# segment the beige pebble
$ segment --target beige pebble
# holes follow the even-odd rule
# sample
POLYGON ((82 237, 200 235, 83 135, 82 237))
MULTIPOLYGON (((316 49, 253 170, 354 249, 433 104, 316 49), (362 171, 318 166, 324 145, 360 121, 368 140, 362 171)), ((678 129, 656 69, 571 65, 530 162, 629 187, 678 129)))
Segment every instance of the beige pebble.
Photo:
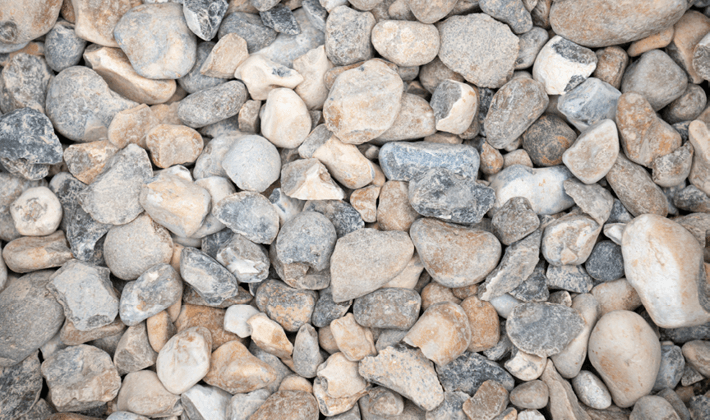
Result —
POLYGON ((354 316, 350 313, 344 317, 332 321, 330 325, 331 331, 339 349, 348 360, 355 362, 369 356, 373 356, 377 354, 374 343, 372 332, 369 328, 365 328, 359 325, 355 320, 354 316))
MULTIPOLYGON (((136 144, 145 148, 145 136, 153 127, 157 125, 162 118, 158 118, 161 113, 157 115, 153 112, 153 108, 143 104, 133 108, 122 111, 115 115, 109 126, 108 133, 108 140, 120 150, 129 144, 136 144)), ((168 106, 162 104, 159 109, 167 111, 168 106)))
POLYGON ((247 322, 252 331, 251 336, 252 341, 260 348, 270 353, 282 358, 290 358, 293 351, 293 345, 287 338, 283 327, 262 313, 250 317, 247 322))
POLYGON ((212 49, 200 69, 201 74, 208 77, 222 78, 229 79, 233 77, 236 70, 249 56, 246 41, 235 33, 229 33, 219 39, 217 43, 212 49))
POLYGON ((152 128, 146 135, 145 139, 146 147, 151 153, 151 157, 154 164, 160 168, 167 168, 174 165, 194 163, 202 151, 204 146, 204 142, 201 135, 192 128, 181 125, 175 125, 161 124, 152 128))
POLYGON ((454 360, 466 351, 470 344, 471 336, 471 330, 466 312, 459 305, 449 302, 442 302, 429 307, 409 331, 403 340, 407 344, 420 348, 423 354, 439 366, 443 366, 454 360))

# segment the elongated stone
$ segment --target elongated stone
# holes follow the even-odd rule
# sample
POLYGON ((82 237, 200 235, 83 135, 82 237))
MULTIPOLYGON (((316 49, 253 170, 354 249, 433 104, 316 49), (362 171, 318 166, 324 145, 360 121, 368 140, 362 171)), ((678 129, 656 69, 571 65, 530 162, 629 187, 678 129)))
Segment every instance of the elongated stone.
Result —
POLYGON ((549 100, 543 84, 529 78, 515 78, 502 86, 494 95, 484 122, 486 129, 487 140, 490 145, 499 149, 507 147, 525 132, 542 114, 548 106, 549 100))
POLYGON ((499 266, 486 277, 486 281, 479 287, 478 296, 481 300, 489 301, 494 298, 501 296, 515 289, 532 274, 539 260, 539 253, 542 233, 538 230, 525 238, 517 242, 512 244, 507 248, 499 266))
POLYGON ((433 168, 443 168, 469 179, 475 179, 477 174, 480 161, 478 152, 472 146, 425 142, 393 142, 385 144, 379 151, 379 161, 385 176, 390 180, 409 181, 433 168))
POLYGON ((242 235, 256 243, 271 244, 278 234, 279 222, 278 214, 267 198, 257 193, 244 191, 229 196, 219 202, 212 212, 217 218, 234 232, 242 235))
POLYGON ((508 335, 515 346, 528 353, 535 354, 541 357, 551 356, 559 353, 584 329, 584 320, 578 311, 563 305, 547 303, 524 303, 514 308, 506 324, 508 335))
POLYGON ((187 247, 182 250, 180 261, 180 273, 183 280, 191 285, 205 300, 208 304, 215 305, 222 303, 226 299, 236 296, 238 292, 237 282, 235 277, 224 267, 212 258, 201 251, 191 247, 187 247))

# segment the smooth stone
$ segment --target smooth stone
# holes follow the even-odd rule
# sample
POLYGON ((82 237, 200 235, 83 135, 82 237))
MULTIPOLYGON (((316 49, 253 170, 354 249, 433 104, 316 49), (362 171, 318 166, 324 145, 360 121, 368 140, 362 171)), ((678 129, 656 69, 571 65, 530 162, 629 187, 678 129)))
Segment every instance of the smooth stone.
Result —
POLYGON ((6 244, 3 250, 3 258, 9 270, 18 273, 27 273, 38 270, 50 268, 59 267, 74 257, 68 246, 64 233, 61 231, 57 231, 52 234, 44 237, 20 237, 6 244))
POLYGON ((642 419, 651 417, 655 417, 669 419, 675 419, 680 420, 680 417, 671 404, 663 398, 658 396, 650 396, 650 395, 641 398, 637 401, 630 415, 629 419, 632 420, 642 419))
POLYGON ((417 66, 429 63, 436 57, 439 49, 439 34, 434 26, 416 22, 392 20, 385 20, 376 24, 372 30, 372 43, 375 49, 386 59, 400 66, 417 66))
POLYGON ((533 66, 535 59, 542 47, 546 44, 549 39, 547 31, 540 27, 532 27, 532 29, 519 35, 519 51, 518 56, 515 62, 515 70, 527 69, 533 66))
MULTIPOLYGON (((334 178, 347 188, 356 189, 363 187, 371 183, 374 179, 376 175, 375 169, 373 163, 369 160, 352 144, 345 144, 327 130, 324 125, 321 125, 321 130, 325 135, 325 142, 319 145, 313 144, 314 149, 312 153, 305 153, 309 156, 317 159, 324 164, 334 178)), ((310 141, 315 133, 315 130, 306 140, 302 146, 311 146, 310 141)))
POLYGON ((582 371, 572 379, 572 384, 575 391, 582 403, 592 408, 602 410, 609 408, 611 406, 612 402, 611 396, 606 386, 596 375, 588 371, 582 371))
POLYGON ((381 328, 407 330, 413 326, 417 319, 421 305, 421 298, 415 291, 411 290, 396 288, 383 288, 355 300, 353 308, 353 313, 358 324, 370 328, 381 328))
POLYGON ((668 209, 667 200, 661 189, 653 182, 647 172, 640 166, 633 163, 621 154, 617 158, 616 162, 605 178, 624 206, 632 215, 637 216, 648 213, 663 216, 667 215, 668 209))
POLYGON ((76 35, 89 42, 100 45, 111 47, 118 47, 113 34, 115 26, 124 14, 134 7, 141 5, 141 2, 137 0, 124 0, 114 3, 101 1, 97 2, 79 0, 72 2, 75 17, 76 35))
POLYGON ((693 340, 684 344, 682 348, 682 353, 688 366, 700 374, 704 376, 710 371, 709 366, 707 362, 710 349, 706 341, 698 340, 693 340))
POLYGON ((576 133, 559 116, 552 114, 545 114, 535 121, 523 134, 523 140, 522 147, 528 154, 533 163, 538 166, 552 166, 562 164, 562 158, 563 154, 574 142, 577 137, 576 133))
POLYGON ((189 95, 185 99, 181 100, 178 109, 178 116, 184 124, 193 128, 203 127, 231 117, 237 115, 241 107, 247 99, 247 94, 245 85, 238 81, 231 81, 211 88, 199 91, 189 95))
POLYGON ((600 241, 595 246, 585 264, 586 272, 597 281, 602 282, 614 281, 625 276, 623 257, 620 246, 610 241, 600 241))
POLYGON ((594 184, 606 175, 615 163, 619 150, 619 140, 616 126, 612 120, 603 120, 603 121, 585 130, 571 147, 564 152, 562 159, 564 163, 578 179, 587 184, 594 184))
POLYGON ((203 40, 208 41, 216 36, 222 20, 226 13, 228 8, 228 2, 224 0, 209 1, 205 0, 183 0, 183 12, 187 26, 193 33, 203 40))
POLYGON ((263 192, 280 177, 281 159, 275 146, 261 136, 252 135, 242 137, 229 149, 222 162, 222 166, 229 177, 240 189, 259 192, 263 192))
POLYGON ((360 12, 345 6, 340 6, 331 10, 326 21, 325 34, 325 50, 328 57, 335 66, 344 66, 373 58, 374 53, 371 41, 371 35, 376 22, 372 13, 365 11, 360 12))
POLYGON ((584 322, 584 326, 581 332, 571 340, 569 344, 559 353, 551 357, 560 375, 568 379, 574 378, 578 375, 587 356, 587 350, 590 333, 601 315, 601 306, 595 297, 587 293, 576 295, 572 301, 571 308, 578 311, 584 322))
POLYGON ((281 179, 282 190, 284 194, 294 199, 303 200, 340 200, 344 198, 344 192, 332 179, 326 167, 316 158, 300 159, 284 165, 282 168, 281 179))
POLYGON ((175 165, 188 164, 194 163, 197 158, 203 150, 204 144, 202 136, 196 131, 188 127, 177 125, 160 124, 151 129, 145 136, 145 141, 146 147, 151 153, 153 163, 158 167, 164 169, 175 165))
POLYGON ((437 130, 454 134, 462 134, 468 129, 478 112, 478 97, 476 90, 467 84, 450 80, 444 80, 437 87, 432 96, 430 104, 434 112, 437 130))
POLYGON ((613 46, 602 49, 599 49, 596 53, 598 60, 596 69, 592 76, 612 85, 615 89, 620 89, 622 78, 630 60, 628 54, 621 48, 617 46, 613 46))
POLYGON ((232 395, 218 388, 196 385, 191 388, 181 395, 181 401, 184 411, 183 415, 190 415, 189 419, 204 420, 227 420, 226 413, 227 407, 232 397, 232 395))
POLYGON ((129 328, 123 334, 115 349, 113 358, 114 364, 120 375, 138 371, 149 367, 155 364, 158 353, 154 351, 149 342, 146 326, 143 322, 129 328))
MULTIPOLYGON (((196 54, 196 59, 188 72, 177 79, 178 85, 188 94, 193 94, 200 91, 216 87, 228 81, 221 78, 207 76, 201 73, 201 69, 216 45, 212 42, 201 42, 197 45, 196 54)), ((179 101, 176 105, 179 106, 179 101)))
POLYGON ((343 353, 348 360, 355 362, 362 360, 363 358, 376 355, 377 351, 375 347, 372 332, 369 328, 365 328, 359 325, 352 314, 347 315, 331 322, 330 329, 338 349, 343 353))
POLYGON ((523 303, 514 308, 508 319, 506 326, 508 335, 515 346, 524 351, 542 357, 551 356, 559 353, 576 337, 582 332, 585 322, 578 310, 561 305, 545 303, 523 303))
POLYGON ((182 296, 182 285, 176 271, 168 264, 163 263, 154 266, 145 271, 135 282, 131 282, 125 285, 120 298, 120 316, 123 323, 129 326, 135 325, 161 312, 180 300, 182 296))
POLYGON ((479 154, 472 146, 434 143, 424 141, 411 143, 399 142, 386 143, 379 151, 379 162, 387 179, 399 181, 409 181, 416 177, 425 173, 431 169, 444 168, 455 174, 470 179, 475 179, 480 161, 479 154))
POLYGON ((25 190, 10 206, 10 213, 14 222, 15 228, 19 234, 26 236, 44 236, 49 235, 56 231, 60 224, 63 213, 61 203, 54 193, 48 187, 35 187, 25 190))
POLYGON ((412 223, 421 216, 412 208, 409 202, 408 195, 408 183, 400 181, 387 181, 382 187, 380 194, 377 210, 377 221, 380 227, 385 230, 397 230, 408 231, 412 223))
MULTIPOLYGON (((155 112, 159 108, 152 108, 144 104, 117 113, 112 120, 108 130, 108 141, 117 148, 121 149, 132 143, 145 148, 145 136, 151 129, 157 125, 159 120, 158 116, 163 112, 155 112)), ((167 110, 171 110, 171 107, 165 106, 160 106, 161 109, 167 110)))
POLYGON ((439 25, 441 44, 439 52, 439 57, 444 64, 452 70, 460 74, 469 82, 479 87, 496 88, 503 86, 512 76, 519 49, 519 41, 506 24, 497 21, 485 14, 471 14, 466 16, 452 16, 439 25), (490 46, 493 41, 497 45, 495 51, 491 50, 490 46))
POLYGON ((43 113, 45 112, 45 99, 48 85, 52 77, 51 71, 45 61, 39 57, 23 53, 19 53, 10 58, 0 73, 0 109, 5 113, 28 107, 43 113))
POLYGON ((537 380, 523 383, 511 391, 509 397, 512 404, 522 409, 542 409, 547 405, 549 397, 549 391, 544 382, 537 380))
POLYGON ((104 254, 106 262, 112 273, 120 279, 128 281, 136 279, 152 266, 161 263, 169 263, 173 253, 173 242, 167 230, 158 225, 147 215, 142 215, 130 223, 122 226, 113 227, 108 233, 104 245, 104 254), (135 242, 140 243, 145 247, 136 248, 132 246, 135 242))
POLYGON ((155 221, 177 235, 183 237, 190 237, 200 228, 210 210, 210 192, 194 183, 174 175, 159 175, 147 180, 141 188, 140 197, 140 203, 150 217, 155 221))
POLYGON ((296 70, 287 67, 271 60, 261 54, 253 54, 242 63, 236 70, 234 76, 243 81, 247 88, 252 99, 257 100, 266 100, 270 92, 277 88, 287 88, 292 89, 304 82, 304 77, 296 70))
POLYGON ((210 367, 210 359, 212 343, 212 335, 205 327, 194 327, 183 330, 169 339, 159 352, 156 362, 156 371, 161 382, 166 390, 175 394, 180 394, 185 392, 205 377, 210 367))
POLYGON ((45 106, 47 115, 58 132, 69 139, 79 142, 86 142, 106 139, 108 128, 113 117, 119 112, 137 106, 135 102, 124 98, 110 89, 108 85, 98 73, 87 67, 74 66, 65 69, 52 79, 48 87, 45 106), (85 106, 92 111, 88 112, 83 111, 85 106))
POLYGON ((293 354, 292 356, 294 369, 295 372, 305 378, 312 378, 316 376, 317 368, 325 361, 319 351, 318 334, 314 327, 309 324, 303 324, 299 330, 295 338, 293 354))
POLYGON ((171 393, 165 389, 156 373, 149 370, 145 370, 137 372, 132 372, 125 376, 116 402, 116 406, 119 411, 128 411, 145 416, 153 416, 168 417, 180 415, 183 410, 180 404, 180 396, 171 393))
POLYGON ((549 401, 548 405, 550 414, 555 418, 586 419, 590 418, 584 411, 575 394, 571 385, 563 378, 558 374, 552 361, 548 360, 547 365, 541 379, 548 386, 549 396, 549 401))
POLYGON ((188 73, 196 61, 196 41, 195 36, 189 28, 182 10, 182 5, 171 3, 147 4, 133 8, 120 19, 114 30, 114 35, 119 46, 126 54, 137 73, 144 77, 156 79, 177 79, 188 73), (154 43, 146 45, 145 40, 150 38, 147 33, 163 33, 171 35, 161 39, 156 39, 154 43), (168 59, 172 57, 179 57, 179 60, 168 59))
POLYGON ((627 68, 622 79, 621 93, 637 93, 645 97, 656 112, 681 96, 686 89, 688 82, 688 76, 667 54, 659 50, 652 50, 645 53, 627 68), (658 76, 662 71, 663 77, 658 76))
POLYGON ((236 278, 223 266, 216 261, 211 257, 198 249, 190 247, 186 247, 182 251, 180 259, 180 274, 183 280, 192 286, 209 305, 217 305, 228 299, 237 295, 239 290, 238 290, 236 278))
POLYGON ((559 111, 566 116, 568 120, 579 130, 583 132, 592 126, 604 120, 613 120, 616 114, 617 106, 621 92, 609 84, 597 78, 591 77, 573 89, 559 99, 557 107, 559 111))
POLYGON ((249 56, 246 41, 238 35, 230 32, 220 39, 212 49, 200 68, 200 74, 207 77, 231 79, 234 75, 236 70, 249 56))
POLYGON ((542 236, 539 230, 516 242, 506 248, 504 255, 497 267, 487 275, 485 282, 479 287, 477 295, 481 300, 488 301, 506 294, 520 286, 533 272, 539 260, 540 245, 542 236))
POLYGON ((686 362, 681 347, 676 345, 662 344, 661 347, 661 362, 660 366, 653 389, 655 391, 660 391, 667 388, 674 389, 679 384, 683 374, 686 362))
POLYGON ((522 1, 516 0, 483 0, 478 4, 483 12, 509 25, 515 34, 521 34, 529 32, 533 27, 533 22, 530 13, 522 1))
POLYGON ((331 221, 338 237, 342 237, 354 231, 364 227, 364 222, 355 209, 351 205, 344 201, 338 200, 312 200, 306 202, 303 208, 303 212, 317 212, 322 214, 331 221))
POLYGON ((562 95, 571 91, 583 82, 592 74, 596 67, 597 58, 593 51, 558 35, 556 35, 546 43, 537 56, 533 68, 533 76, 535 80, 543 84, 548 95, 562 95))
POLYGON ((541 249, 543 256, 547 262, 553 265, 574 265, 583 264, 592 252, 596 239, 601 232, 601 227, 595 220, 583 215, 568 214, 550 223, 545 229, 542 240, 541 249))
POLYGON ((276 146, 290 149, 297 148, 305 140, 309 133, 311 128, 311 121, 307 106, 295 91, 285 88, 278 88, 270 91, 267 97, 266 103, 260 115, 261 119, 261 134, 276 146))
POLYGON ((697 85, 689 83, 683 94, 672 102, 662 111, 663 119, 671 124, 680 123, 686 121, 691 121, 700 115, 707 105, 707 96, 704 90, 697 85))
POLYGON ((309 21, 307 13, 301 8, 292 11, 301 32, 299 35, 291 35, 283 33, 278 35, 275 41, 261 50, 259 53, 274 61, 291 69, 295 60, 305 54, 309 51, 324 44, 325 40, 324 33, 309 21))
POLYGON ((39 403, 39 398, 43 383, 40 368, 40 363, 37 352, 25 358, 21 363, 14 366, 8 367, 0 367, 0 392, 2 396, 0 399, 0 416, 9 419, 16 419, 21 418, 26 414, 30 414, 34 405, 39 403))
POLYGON ((650 50, 664 48, 673 41, 674 31, 674 26, 670 26, 663 30, 633 42, 629 47, 627 51, 630 57, 636 57, 650 50))
POLYGON ((467 314, 460 306, 450 302, 442 302, 430 306, 409 331, 403 340, 407 344, 420 348, 423 355, 440 366, 446 365, 457 358, 466 351, 470 343, 471 333, 467 314))
POLYGON ((601 313, 602 315, 615 310, 633 310, 641 306, 641 301, 636 291, 624 277, 620 279, 599 284, 594 287, 591 292, 597 299, 601 307, 601 313))
POLYGON ((652 390, 661 360, 661 347, 658 339, 649 325, 643 318, 635 313, 627 311, 615 311, 606 314, 598 321, 590 336, 588 355, 590 361, 609 389, 615 404, 622 408, 630 407, 641 397, 648 394, 652 390))
POLYGON ((57 20, 63 2, 58 0, 44 1, 32 0, 28 2, 20 4, 10 0, 6 0, 2 2, 3 16, 2 25, 5 29, 0 40, 0 50, 3 52, 11 52, 22 48, 24 44, 47 33, 54 25, 57 20))
POLYGON ((497 364, 482 355, 472 352, 466 352, 455 360, 445 366, 437 366, 436 369, 443 387, 446 392, 454 392, 459 391, 464 392, 469 395, 474 395, 480 386, 485 382, 489 380, 495 381, 503 385, 506 390, 512 391, 515 385, 514 378, 504 369, 497 364))
POLYGON ((427 100, 419 96, 409 93, 403 93, 400 111, 392 126, 375 140, 377 142, 384 142, 402 140, 411 140, 420 138, 435 134, 436 130, 434 112, 427 100))
POLYGON ((302 391, 278 391, 267 398, 263 405, 250 417, 250 420, 265 420, 277 418, 285 420, 316 420, 319 416, 318 404, 312 394, 302 391))

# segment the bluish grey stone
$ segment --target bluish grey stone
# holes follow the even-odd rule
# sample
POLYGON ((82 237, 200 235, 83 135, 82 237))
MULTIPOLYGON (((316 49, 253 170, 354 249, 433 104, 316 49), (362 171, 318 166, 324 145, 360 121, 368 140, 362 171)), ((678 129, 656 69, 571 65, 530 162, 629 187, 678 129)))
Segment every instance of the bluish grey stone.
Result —
POLYGON ((653 391, 659 391, 665 388, 674 389, 680 381, 684 371, 685 365, 685 361, 680 347, 675 345, 661 344, 661 364, 653 387, 653 391))
POLYGON ((53 75, 47 64, 42 57, 23 53, 18 53, 10 58, 0 73, 0 109, 4 114, 27 107, 43 112, 45 111, 45 100, 48 85, 53 75))
POLYGON ((667 329, 661 328, 660 330, 662 339, 670 340, 679 345, 690 341, 701 340, 710 340, 710 323, 700 325, 691 327, 686 327, 667 329))
POLYGON ((311 24, 317 29, 325 33, 326 24, 328 13, 326 9, 321 5, 319 0, 304 0, 302 3, 302 7, 305 12, 308 19, 311 24))
POLYGON ((260 11, 259 14, 265 26, 272 28, 277 32, 289 35, 297 35, 301 33, 301 30, 295 17, 289 8, 283 5, 279 4, 266 11, 260 11))
POLYGON ((236 394, 229 401, 226 412, 226 420, 248 420, 251 415, 263 404, 270 394, 270 392, 266 389, 260 389, 246 394, 236 394))
POLYGON ((586 405, 595 409, 606 409, 611 405, 612 401, 611 396, 605 384, 601 379, 591 372, 582 369, 577 376, 573 378, 571 382, 575 392, 581 401, 586 405))
POLYGON ((227 0, 182 0, 183 6, 183 12, 187 25, 193 33, 203 40, 208 41, 215 37, 228 8, 228 4, 227 0))
POLYGON ((316 303, 312 317, 312 322, 315 327, 321 328, 329 326, 332 321, 346 315, 353 302, 351 301, 340 302, 336 304, 333 300, 331 287, 328 287, 319 291, 319 297, 316 303))
POLYGON ((304 211, 286 222, 279 232, 276 243, 278 257, 283 264, 303 263, 318 271, 326 269, 329 265, 331 256, 337 239, 336 231, 329 219, 320 213, 312 211, 304 211))
POLYGON ((268 46, 276 40, 278 33, 274 30, 264 25, 260 17, 254 14, 241 12, 235 12, 226 16, 223 20, 219 30, 219 39, 230 33, 235 33, 246 41, 248 53, 252 54, 268 46))
POLYGON ((14 420, 19 418, 30 411, 34 404, 38 401, 42 388, 43 382, 40 369, 40 363, 37 352, 25 358, 21 363, 14 366, 6 367, 0 367, 0 419, 7 420, 14 420))
POLYGON ((202 239, 201 248, 202 251, 211 257, 216 259, 219 251, 222 247, 226 246, 232 239, 234 235, 234 232, 227 228, 222 230, 211 235, 206 236, 202 239))
POLYGON ((567 265, 557 266, 550 264, 547 269, 546 275, 548 280, 548 287, 551 289, 559 289, 577 293, 587 293, 593 288, 593 281, 582 265, 567 265))
MULTIPOLYGON (((680 418, 670 403, 662 397, 650 395, 646 395, 638 399, 635 403, 632 411, 629 417, 630 420, 651 419, 651 418, 662 419, 669 419, 680 420, 680 418)), ((702 409, 703 413, 693 413, 692 419, 706 419, 710 414, 710 405, 707 410, 702 409)), ((692 399, 690 405, 692 407, 692 399)))
POLYGON ((495 213, 491 221, 492 227, 492 231, 500 240, 503 244, 508 245, 522 239, 536 230, 540 224, 540 220, 533 210, 529 200, 523 197, 514 197, 509 200, 499 209, 495 213))
POLYGON ((486 136, 485 125, 485 120, 491 105, 494 95, 496 91, 494 89, 482 87, 478 87, 479 97, 479 103, 478 120, 480 129, 479 130, 480 135, 484 137, 486 136))
MULTIPOLYGON (((40 398, 32 407, 30 410, 23 415, 17 418, 17 420, 45 420, 55 412, 44 399, 40 398)), ((144 419, 135 419, 138 420, 146 420, 144 419)))
POLYGON ((421 215, 427 217, 434 217, 450 222, 466 224, 474 224, 480 222, 484 215, 493 207, 495 200, 495 194, 493 189, 479 184, 474 180, 465 178, 443 168, 439 168, 428 171, 411 180, 408 187, 408 195, 411 206, 421 215))
POLYGON ((473 147, 466 145, 435 143, 423 141, 421 142, 389 142, 380 149, 378 158, 381 167, 388 180, 409 181, 431 169, 444 168, 465 178, 475 180, 480 166, 480 159, 478 151, 473 147))
POLYGON ((77 260, 70 260, 52 275, 50 282, 47 286, 59 303, 63 306, 65 315, 74 325, 78 331, 87 331, 107 325, 113 322, 118 314, 119 306, 119 301, 109 277, 110 272, 109 268, 99 267, 77 260))
POLYGON ((519 349, 527 353, 534 354, 540 357, 547 357, 560 353, 583 329, 585 324, 584 320, 578 311, 564 305, 547 303, 522 303, 514 308, 507 320, 507 333, 513 344, 519 349))
POLYGON ((480 0, 479 5, 482 11, 492 17, 509 25, 515 34, 524 34, 532 29, 533 23, 531 15, 520 0, 480 0))
POLYGON ((223 135, 214 138, 206 144, 202 152, 196 161, 192 172, 195 180, 215 176, 224 177, 228 177, 227 172, 223 169, 222 164, 224 157, 239 137, 241 137, 241 133, 234 133, 236 134, 223 135))
POLYGON ((65 21, 58 21, 50 32, 46 35, 44 44, 45 48, 44 53, 45 59, 50 68, 56 72, 60 72, 67 68, 78 64, 81 60, 86 45, 86 41, 76 35, 73 24, 65 21))
POLYGON ((499 361, 512 352, 513 346, 506 332, 506 321, 502 320, 500 323, 500 339, 497 344, 493 347, 487 350, 483 351, 483 355, 487 358, 492 361, 499 361))
MULTIPOLYGON (((306 202, 298 199, 287 196, 282 190, 281 188, 275 188, 269 196, 269 200, 277 211, 282 224, 283 224, 302 211, 306 202)), ((331 217, 329 218, 332 222, 337 220, 331 217)), ((336 227, 336 232, 338 231, 338 227, 336 227)), ((327 213, 325 217, 328 217, 327 213)))
POLYGON ((426 413, 426 420, 469 420, 468 416, 463 411, 462 407, 464 402, 470 398, 468 394, 458 391, 451 392, 445 391, 444 394, 444 400, 440 406, 426 413))
POLYGON ((284 283, 276 280, 267 280, 258 288, 255 298, 255 302, 259 310, 267 314, 273 320, 277 322, 288 332, 297 332, 301 326, 310 322, 317 298, 317 293, 314 291, 297 289, 290 287, 284 283))
POLYGON ((208 57, 215 45, 215 42, 202 42, 197 45, 195 62, 190 71, 186 74, 178 79, 177 82, 189 95, 197 92, 215 87, 222 84, 226 83, 229 79, 218 78, 206 76, 200 73, 202 66, 208 57))
POLYGON ((60 142, 54 131, 51 121, 43 113, 31 108, 22 108, 0 116, 0 157, 15 160, 22 159, 31 164, 56 164, 63 161, 63 150, 60 142))
POLYGON ((514 378, 503 368, 496 363, 479 354, 471 352, 466 352, 445 366, 437 366, 436 369, 439 379, 443 387, 446 392, 453 392, 460 391, 472 396, 474 395, 483 382, 490 380, 498 381, 507 391, 512 391, 515 385, 514 378))
POLYGON ((518 57, 515 63, 515 69, 517 70, 530 68, 534 63, 536 57, 541 49, 549 39, 548 31, 540 27, 534 27, 530 30, 520 35, 519 36, 519 48, 518 57))
POLYGON ((239 189, 260 192, 264 191, 280 177, 281 159, 277 148, 264 137, 256 135, 241 136, 223 157, 222 166, 229 177, 239 189))
POLYGON ((180 120, 186 125, 195 128, 202 127, 220 121, 238 114, 241 107, 247 99, 247 90, 243 83, 239 81, 233 80, 220 85, 191 94, 179 102, 177 114, 180 120))
POLYGON ((181 253, 180 264, 180 274, 183 280, 192 286, 207 303, 209 305, 219 305, 225 300, 233 297, 237 295, 239 290, 236 278, 224 267, 211 257, 198 249, 190 247, 185 247, 181 253))
POLYGON ((291 35, 283 33, 278 35, 275 41, 264 48, 259 52, 273 61, 287 67, 292 68, 294 60, 311 50, 325 43, 325 34, 310 23, 302 7, 293 11, 293 14, 302 32, 297 35, 291 35))
POLYGON ((0 158, 0 164, 7 172, 24 178, 31 181, 35 181, 40 180, 48 176, 50 165, 46 164, 33 164, 26 161, 28 160, 22 159, 13 160, 6 158, 0 158))
POLYGON ((370 59, 374 57, 374 50, 371 40, 371 33, 376 21, 372 13, 365 11, 358 11, 346 6, 339 6, 331 10, 326 22, 325 39, 325 51, 330 61, 336 66, 343 66, 370 59))
POLYGON ((677 208, 693 212, 710 212, 710 197, 693 185, 688 185, 676 193, 673 199, 673 203, 677 208))
POLYGON ((675 63, 671 57, 662 50, 654 49, 644 53, 632 63, 627 68, 622 79, 621 88, 622 93, 634 92, 644 96, 655 111, 658 111, 682 95, 688 84, 688 77, 685 71, 675 63), (663 73, 663 77, 658 76, 663 73))
MULTIPOLYGON (((230 240, 220 246, 216 253, 213 257, 230 271, 237 279, 241 283, 257 283, 266 279, 269 273, 270 263, 267 252, 263 246, 253 243, 240 234, 235 234, 228 229, 226 229, 220 232, 229 232, 230 240)), ((205 243, 203 239, 203 251, 209 254, 204 248, 205 243)))
POLYGON ((599 79, 591 77, 572 90, 559 98, 557 107, 559 111, 567 117, 568 121, 574 125, 578 130, 583 131, 593 125, 606 119, 614 120, 618 101, 622 93, 609 84, 599 79))
POLYGON ((309 324, 303 324, 299 329, 295 339, 292 357, 293 363, 293 368, 296 373, 302 377, 307 378, 314 378, 317 372, 317 368, 325 361, 320 352, 318 334, 314 327, 309 324))
POLYGON ((260 194, 252 192, 243 191, 229 196, 219 202, 212 210, 212 214, 234 232, 242 235, 253 242, 263 244, 271 244, 279 232, 279 217, 276 211, 267 198, 260 194))
POLYGON ((196 384, 181 395, 181 401, 184 411, 183 415, 187 415, 190 420, 225 420, 225 414, 232 395, 222 389, 215 387, 196 384))
POLYGON ((152 267, 145 272, 136 280, 128 283, 124 287, 120 299, 119 310, 121 321, 128 326, 134 326, 174 304, 182 298, 183 287, 176 271, 168 264, 162 263, 152 267))
POLYGON ((624 265, 623 256, 621 252, 621 247, 611 241, 600 241, 595 245, 593 250, 589 257, 585 263, 585 267, 588 274, 598 282, 603 282, 612 281, 624 277, 624 265))
POLYGON ((250 0, 251 5, 259 11, 265 11, 270 9, 274 7, 279 4, 280 0, 250 0))
POLYGON ((619 199, 614 199, 614 202, 611 213, 608 219, 607 218, 607 223, 626 223, 630 222, 633 218, 624 206, 619 199))
POLYGON ((74 66, 65 69, 53 78, 49 85, 46 100, 46 112, 56 131, 71 140, 79 142, 87 142, 106 139, 108 135, 108 127, 116 114, 121 111, 139 106, 138 104, 123 97, 109 89, 108 85, 100 75, 88 67, 74 66))
POLYGON ((350 233, 363 228, 365 224, 360 215, 348 202, 337 200, 316 200, 306 202, 303 208, 303 212, 307 211, 320 213, 330 220, 334 227, 338 238, 342 237, 350 233))
POLYGON ((421 297, 415 290, 401 288, 382 288, 354 300, 353 314, 357 323, 362 326, 368 328, 409 330, 418 319, 421 307, 421 297))
POLYGON ((544 261, 539 261, 532 274, 519 285, 508 293, 517 299, 524 302, 543 302, 548 300, 550 295, 547 285, 548 280, 545 274, 545 265, 544 261))
POLYGON ((539 229, 523 239, 510 245, 506 250, 497 268, 492 271, 486 278, 485 282, 479 286, 478 293, 478 297, 482 300, 489 301, 494 298, 501 296, 515 289, 532 274, 539 260, 540 246, 542 234, 539 229))
POLYGON ((678 394, 674 390, 666 388, 656 394, 656 395, 665 399, 669 402, 680 418, 680 420, 691 420, 690 412, 685 404, 680 398, 678 394))
POLYGON ((500 207, 512 197, 520 196, 528 199, 534 211, 539 215, 555 214, 574 206, 574 200, 564 191, 564 181, 572 177, 572 173, 563 165, 535 169, 520 165, 512 165, 495 175, 489 186, 495 190, 496 200, 496 207, 500 207))

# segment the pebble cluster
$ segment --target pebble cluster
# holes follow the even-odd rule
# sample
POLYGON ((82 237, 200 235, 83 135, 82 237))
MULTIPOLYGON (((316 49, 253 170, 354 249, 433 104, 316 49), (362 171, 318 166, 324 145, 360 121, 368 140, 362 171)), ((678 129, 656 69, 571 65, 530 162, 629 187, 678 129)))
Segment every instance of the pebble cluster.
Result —
POLYGON ((706 97, 710 75, 710 0, 0 0, 0 420, 583 420, 710 420, 710 220, 710 108, 706 97))

